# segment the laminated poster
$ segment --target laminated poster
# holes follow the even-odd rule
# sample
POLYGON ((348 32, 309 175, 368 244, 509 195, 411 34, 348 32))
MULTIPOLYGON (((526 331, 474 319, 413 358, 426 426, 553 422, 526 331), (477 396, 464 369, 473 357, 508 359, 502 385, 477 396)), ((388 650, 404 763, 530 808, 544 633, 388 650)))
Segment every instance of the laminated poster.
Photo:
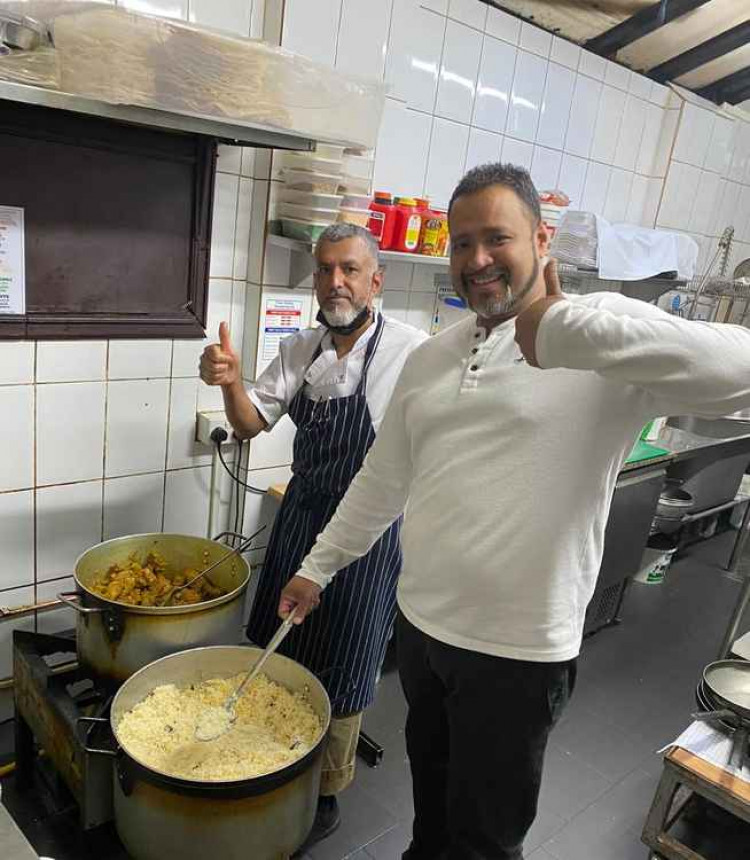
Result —
POLYGON ((263 331, 264 335, 263 341, 262 360, 269 361, 277 355, 281 340, 300 331, 302 327, 302 314, 305 301, 301 298, 284 298, 282 299, 268 299, 265 304, 264 321, 263 331))
POLYGON ((25 314, 25 274, 24 251, 24 210, 18 207, 0 206, 0 314, 8 314, 21 315, 25 314))

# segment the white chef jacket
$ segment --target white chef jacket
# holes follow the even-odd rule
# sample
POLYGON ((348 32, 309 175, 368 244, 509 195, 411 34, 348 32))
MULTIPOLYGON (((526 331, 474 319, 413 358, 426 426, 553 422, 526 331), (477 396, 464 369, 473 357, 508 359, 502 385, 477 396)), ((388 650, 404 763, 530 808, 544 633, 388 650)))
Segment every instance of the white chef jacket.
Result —
MULTIPOLYGON (((351 351, 339 359, 331 335, 325 327, 304 330, 283 340, 278 354, 249 390, 248 395, 268 425, 268 431, 286 413, 293 398, 301 386, 305 385, 305 395, 314 400, 322 400, 350 396, 355 393, 361 378, 367 344, 377 330, 374 322, 357 341, 351 351), (313 357, 320 344, 321 354, 313 362, 313 357)), ((392 318, 384 317, 384 326, 380 342, 372 359, 368 373, 366 397, 374 430, 378 429, 398 377, 409 353, 428 338, 424 332, 392 318)))

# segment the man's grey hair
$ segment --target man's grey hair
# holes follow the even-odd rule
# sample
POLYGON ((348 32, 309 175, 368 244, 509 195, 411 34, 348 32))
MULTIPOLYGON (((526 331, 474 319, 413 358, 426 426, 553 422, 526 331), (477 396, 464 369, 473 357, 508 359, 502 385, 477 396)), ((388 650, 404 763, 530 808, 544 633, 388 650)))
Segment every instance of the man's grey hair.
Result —
POLYGON ((497 185, 511 190, 520 198, 532 216, 535 227, 541 222, 541 213, 538 193, 528 171, 519 166, 497 162, 480 165, 467 172, 457 185, 451 197, 448 210, 449 215, 456 200, 462 197, 479 192, 489 187, 497 185))
POLYGON ((336 243, 347 239, 358 238, 362 240, 371 256, 376 269, 379 268, 379 248, 377 240, 370 230, 364 227, 350 223, 334 223, 325 228, 318 238, 315 249, 316 255, 322 244, 327 242, 336 243))

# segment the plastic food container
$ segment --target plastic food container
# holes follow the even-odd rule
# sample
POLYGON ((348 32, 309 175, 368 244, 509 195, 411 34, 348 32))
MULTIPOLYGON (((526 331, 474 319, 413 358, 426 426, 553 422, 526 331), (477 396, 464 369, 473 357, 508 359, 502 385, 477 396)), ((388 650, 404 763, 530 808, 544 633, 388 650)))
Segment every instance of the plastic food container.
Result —
POLYGON ((331 144, 317 143, 315 151, 315 155, 320 158, 335 160, 341 162, 344 157, 345 147, 331 144))
POLYGON ((329 209, 325 208, 320 208, 284 202, 279 204, 279 213, 282 218, 287 217, 297 220, 330 224, 335 222, 339 212, 338 208, 329 209))
POLYGON ((330 225, 327 223, 322 223, 312 222, 291 218, 282 218, 281 222, 283 234, 286 237, 311 243, 316 243, 321 233, 330 225))
POLYGON ((348 208, 342 206, 338 213, 337 222, 342 223, 349 223, 365 227, 369 224, 372 214, 368 209, 352 208, 348 208))
POLYGON ((286 186, 291 189, 330 195, 335 195, 341 181, 341 177, 337 175, 293 169, 284 169, 283 176, 286 186))
POLYGON ((369 210, 372 198, 369 194, 348 194, 343 197, 341 206, 348 209, 369 210))
POLYGON ((304 206, 327 209, 339 209, 343 199, 342 195, 317 193, 286 188, 281 193, 281 201, 304 206))
POLYGON ((350 155, 343 155, 343 172, 348 176, 370 180, 372 176, 374 167, 374 159, 362 156, 350 155))
POLYGON ((306 153, 286 152, 281 155, 281 161, 282 167, 298 170, 317 172, 332 175, 340 175, 342 171, 342 163, 340 159, 321 158, 315 153, 306 153))
POLYGON ((343 175, 339 181, 339 192, 343 194, 367 195, 371 195, 371 181, 368 177, 367 179, 348 175, 343 175))

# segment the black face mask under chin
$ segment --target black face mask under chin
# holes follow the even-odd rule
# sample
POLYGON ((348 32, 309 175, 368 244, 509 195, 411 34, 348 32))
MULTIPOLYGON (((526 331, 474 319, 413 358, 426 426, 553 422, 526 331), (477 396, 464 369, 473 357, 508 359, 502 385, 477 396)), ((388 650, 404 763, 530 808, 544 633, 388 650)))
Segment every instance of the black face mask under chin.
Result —
POLYGON ((365 307, 349 324, 337 326, 331 325, 326 319, 321 309, 319 310, 316 318, 318 322, 323 325, 332 333, 345 336, 353 333, 365 324, 372 313, 369 307, 365 307))

